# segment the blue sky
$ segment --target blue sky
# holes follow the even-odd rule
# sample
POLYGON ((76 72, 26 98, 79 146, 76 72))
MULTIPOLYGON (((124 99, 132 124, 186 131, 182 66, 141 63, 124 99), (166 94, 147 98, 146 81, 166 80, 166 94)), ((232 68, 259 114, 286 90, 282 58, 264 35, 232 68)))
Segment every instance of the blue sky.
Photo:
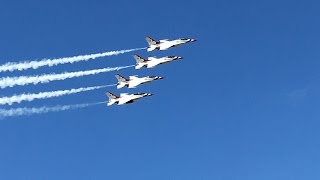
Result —
MULTIPOLYGON (((156 94, 131 105, 107 107, 103 105, 77 110, 3 119, 0 123, 0 180, 71 180, 105 179, 124 180, 131 179, 148 180, 179 179, 188 180, 235 179, 239 180, 302 179, 320 179, 319 111, 320 99, 319 72, 320 60, 320 14, 318 1, 237 1, 233 0, 184 2, 180 1, 78 1, 74 0, 54 2, 36 0, 24 1, 12 1, 1 2, 0 13, 0 64, 15 61, 63 57, 147 46, 144 37, 148 35, 158 39, 186 37, 197 38, 198 42, 165 51, 155 52, 138 51, 134 52, 144 57, 153 56, 180 55, 185 58, 181 61, 168 64, 152 69, 136 70, 132 68, 118 72, 124 75, 154 75, 165 76, 164 80, 144 85, 132 90, 110 88, 52 99, 29 102, 4 108, 50 106, 61 104, 71 104, 106 101, 105 91, 119 92, 148 92, 156 94)), ((30 92, 49 91, 115 83, 114 72, 54 82, 48 84, 32 85, 2 89, 1 96, 30 92)), ((109 57, 68 65, 9 73, 2 73, 0 77, 56 73, 135 64, 132 53, 109 57)))

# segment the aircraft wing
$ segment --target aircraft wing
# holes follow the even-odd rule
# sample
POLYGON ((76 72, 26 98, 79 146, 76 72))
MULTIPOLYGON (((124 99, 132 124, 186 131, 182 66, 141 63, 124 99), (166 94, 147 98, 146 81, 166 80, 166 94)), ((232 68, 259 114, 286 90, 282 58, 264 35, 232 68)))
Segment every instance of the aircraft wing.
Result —
POLYGON ((148 60, 154 60, 159 59, 157 57, 153 56, 152 57, 148 57, 148 60))
POLYGON ((121 93, 120 96, 121 97, 127 96, 129 94, 127 93, 121 93))
POLYGON ((134 76, 129 76, 130 81, 131 80, 138 79, 137 75, 132 75, 134 76))
POLYGON ((163 40, 159 40, 159 42, 164 43, 165 42, 169 42, 169 39, 161 39, 163 40))

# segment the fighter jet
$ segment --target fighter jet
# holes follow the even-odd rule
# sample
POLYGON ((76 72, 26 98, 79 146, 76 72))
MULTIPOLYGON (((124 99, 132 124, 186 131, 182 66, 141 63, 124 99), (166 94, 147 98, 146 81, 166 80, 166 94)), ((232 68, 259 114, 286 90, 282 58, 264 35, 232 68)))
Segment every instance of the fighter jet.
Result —
POLYGON ((147 49, 148 53, 150 51, 156 50, 154 49, 161 50, 166 50, 170 48, 170 47, 174 47, 187 43, 196 41, 196 39, 194 39, 180 38, 175 40, 171 40, 165 39, 157 41, 150 37, 147 37, 145 38, 149 45, 147 49))
POLYGON ((114 104, 120 105, 133 103, 135 101, 141 98, 148 96, 152 96, 152 94, 146 93, 139 93, 133 94, 121 93, 120 96, 117 96, 111 93, 112 92, 107 92, 106 95, 108 96, 109 100, 107 104, 109 106, 113 105, 114 104))
POLYGON ((117 85, 117 89, 119 89, 125 86, 129 88, 134 88, 139 85, 142 84, 150 82, 155 80, 162 79, 163 79, 163 77, 155 76, 149 76, 138 78, 140 77, 134 76, 129 76, 129 79, 127 79, 122 76, 118 74, 115 75, 115 76, 118 81, 117 85))
POLYGON ((135 58, 136 62, 136 64, 135 69, 139 69, 143 67, 149 68, 153 68, 158 65, 161 64, 167 63, 175 60, 182 59, 182 57, 176 56, 168 56, 160 58, 152 57, 147 58, 149 59, 145 59, 138 55, 134 55, 133 57, 135 58))

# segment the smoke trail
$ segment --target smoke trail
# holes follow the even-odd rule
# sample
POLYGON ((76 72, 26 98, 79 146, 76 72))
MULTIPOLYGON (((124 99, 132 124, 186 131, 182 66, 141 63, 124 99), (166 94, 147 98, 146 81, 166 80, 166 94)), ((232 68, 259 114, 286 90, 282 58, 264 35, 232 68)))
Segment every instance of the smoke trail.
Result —
POLYGON ((45 106, 36 108, 23 108, 5 109, 0 109, 0 118, 8 117, 21 116, 31 115, 36 114, 40 114, 52 112, 56 112, 70 110, 78 109, 101 104, 105 103, 107 102, 98 102, 96 103, 77 104, 73 105, 60 105, 49 107, 45 106))
POLYGON ((18 63, 13 62, 9 62, 5 64, 0 66, 0 72, 11 71, 19 70, 20 71, 32 68, 33 69, 37 69, 44 66, 55 66, 60 64, 73 63, 82 61, 86 61, 102 57, 117 55, 126 53, 139 50, 146 49, 144 48, 136 48, 134 49, 123 50, 117 51, 113 51, 101 53, 86 55, 84 55, 69 57, 54 59, 46 59, 38 61, 34 61, 16 62, 18 63))
POLYGON ((20 103, 23 101, 32 101, 36 99, 44 99, 56 97, 78 93, 83 92, 95 90, 107 87, 115 86, 117 84, 114 84, 110 85, 98 86, 81 88, 66 90, 62 90, 47 92, 42 92, 35 94, 26 94, 16 95, 9 97, 4 97, 0 98, 0 105, 2 105, 6 104, 11 105, 14 103, 20 103))
POLYGON ((111 68, 96 69, 92 70, 85 71, 71 72, 67 72, 60 74, 48 74, 36 76, 28 76, 10 77, 0 78, 0 88, 12 87, 15 86, 19 85, 21 86, 29 84, 47 83, 58 80, 64 80, 70 78, 80 77, 89 75, 93 75, 101 73, 119 70, 135 66, 133 65, 129 65, 131 66, 123 66, 111 68))

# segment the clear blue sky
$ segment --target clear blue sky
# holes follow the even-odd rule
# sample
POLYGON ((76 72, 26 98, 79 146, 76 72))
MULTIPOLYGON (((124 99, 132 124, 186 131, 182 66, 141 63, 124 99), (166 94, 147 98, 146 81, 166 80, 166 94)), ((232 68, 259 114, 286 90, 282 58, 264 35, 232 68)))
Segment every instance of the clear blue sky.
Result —
MULTIPOLYGON (((156 94, 131 105, 108 107, 101 105, 79 110, 3 119, 0 123, 0 180, 7 180, 133 180, 231 180, 311 180, 320 179, 320 109, 320 35, 320 1, 275 1, 234 0, 216 1, 203 0, 193 1, 164 0, 160 1, 117 1, 73 0, 56 2, 35 0, 23 1, 2 1, 0 8, 0 64, 14 61, 61 57, 140 47, 146 47, 145 36, 149 35, 157 39, 186 37, 197 38, 198 42, 165 51, 148 53, 144 51, 135 52, 143 56, 156 56, 177 55, 185 57, 182 61, 168 64, 152 69, 136 71, 132 68, 118 72, 124 75, 164 75, 164 80, 144 85, 137 89, 117 91, 114 87, 80 94, 19 104, 10 107, 32 107, 106 101, 105 91, 119 92, 148 92, 156 94)), ((114 72, 94 76, 58 81, 43 85, 8 88, 1 91, 2 96, 28 92, 38 92, 115 83, 114 72)), ((10 73, 2 73, 0 77, 9 76, 55 73, 134 64, 132 53, 99 59, 88 62, 10 73)))

